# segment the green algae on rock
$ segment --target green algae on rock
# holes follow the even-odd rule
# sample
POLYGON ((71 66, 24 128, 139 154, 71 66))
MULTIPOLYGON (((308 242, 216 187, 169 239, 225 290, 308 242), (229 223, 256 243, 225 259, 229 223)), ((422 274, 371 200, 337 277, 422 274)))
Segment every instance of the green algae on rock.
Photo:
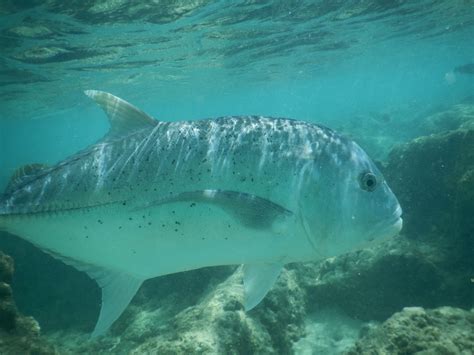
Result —
POLYGON ((436 238, 443 237, 467 240, 474 232, 474 221, 472 217, 474 209, 474 199, 471 198, 474 190, 474 181, 471 176, 474 169, 474 130, 456 130, 450 132, 418 138, 393 150, 390 155, 385 174, 404 209, 404 233, 411 238, 436 238))
POLYGON ((443 287, 446 283, 446 275, 439 271, 439 266, 446 256, 441 253, 434 247, 399 236, 376 246, 346 254, 336 258, 331 258, 317 264, 294 265, 299 286, 305 291, 307 308, 308 312, 316 314, 322 310, 333 307, 337 307, 350 317, 365 321, 375 320, 382 321, 408 305, 421 305, 430 307, 442 304, 449 297, 443 287))
POLYGON ((463 129, 474 128, 474 104, 468 102, 466 103, 461 103, 454 105, 446 110, 439 112, 437 112, 425 118, 421 123, 420 128, 423 134, 425 135, 442 133, 447 131, 454 130, 461 128, 463 129))
POLYGON ((346 355, 392 354, 470 354, 474 348, 474 309, 469 311, 448 307, 442 307, 430 310, 426 310, 420 307, 408 307, 395 314, 382 324, 372 328, 348 351, 346 355))
MULTIPOLYGON (((152 284, 145 285, 132 306, 119 320, 108 336, 91 341, 77 341, 77 339, 85 339, 83 334, 59 332, 49 338, 57 344, 60 353, 116 353, 139 354, 149 353, 182 354, 223 353, 236 354, 269 353, 291 353, 292 342, 298 340, 303 335, 305 310, 303 292, 295 282, 294 272, 284 270, 279 280, 266 299, 262 302, 263 306, 246 313, 243 308, 243 289, 241 283, 242 273, 240 269, 228 276, 229 267, 214 269, 215 274, 227 275, 224 280, 208 279, 202 292, 197 292, 198 300, 191 293, 179 295, 173 293, 159 300, 162 307, 155 310, 157 299, 145 295, 156 287, 152 284)), ((208 274, 211 269, 193 271, 194 277, 208 274)), ((180 277, 186 280, 184 273, 169 279, 179 282, 180 277)), ((164 282, 156 282, 163 286, 164 282)))

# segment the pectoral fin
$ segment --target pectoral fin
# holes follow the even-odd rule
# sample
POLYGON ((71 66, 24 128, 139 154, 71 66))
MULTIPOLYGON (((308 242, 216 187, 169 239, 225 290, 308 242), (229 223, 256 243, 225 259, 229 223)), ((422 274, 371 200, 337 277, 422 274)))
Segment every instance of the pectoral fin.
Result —
POLYGON ((195 191, 184 192, 159 200, 153 201, 146 205, 138 208, 139 209, 162 205, 167 203, 184 202, 209 203, 218 206, 231 214, 243 224, 252 228, 261 229, 270 227, 277 217, 291 216, 292 212, 277 204, 267 199, 251 194, 240 192, 224 190, 199 190, 195 191))
POLYGON ((273 264, 259 264, 243 265, 244 279, 243 277, 244 284, 244 305, 246 312, 258 305, 275 283, 282 269, 282 265, 278 263, 273 264))

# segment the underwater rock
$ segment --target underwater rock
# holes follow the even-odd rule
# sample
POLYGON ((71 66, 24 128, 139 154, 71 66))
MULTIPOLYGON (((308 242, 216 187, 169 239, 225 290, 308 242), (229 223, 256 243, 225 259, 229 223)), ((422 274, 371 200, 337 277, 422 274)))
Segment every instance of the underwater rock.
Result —
POLYGON ((134 321, 127 330, 128 338, 135 337, 134 342, 140 345, 133 349, 133 354, 150 353, 242 353, 267 353, 271 352, 284 353, 289 352, 292 340, 297 340, 302 334, 304 323, 304 299, 301 291, 296 283, 292 271, 284 271, 275 287, 264 301, 264 307, 258 307, 253 311, 245 313, 242 303, 243 290, 241 284, 241 274, 240 269, 216 287, 210 287, 199 303, 185 308, 166 322, 161 322, 153 335, 143 331, 144 324, 157 323, 156 314, 140 311, 134 321), (147 313, 150 319, 146 320, 147 313))
POLYGON ((409 238, 426 239, 438 239, 442 237, 454 239, 458 242, 471 243, 474 234, 474 221, 472 217, 474 213, 474 181, 473 177, 474 167, 474 130, 461 130, 418 138, 393 150, 390 155, 385 175, 397 197, 404 211, 404 232, 409 238))
POLYGON ((244 312, 243 301, 242 274, 240 269, 232 273, 233 267, 211 268, 173 275, 168 281, 178 282, 177 289, 185 287, 184 283, 191 272, 195 278, 202 274, 230 275, 223 281, 218 278, 199 279, 203 289, 196 292, 191 288, 188 293, 174 293, 164 297, 147 295, 160 285, 165 286, 166 282, 146 283, 132 304, 107 335, 96 340, 87 339, 82 335, 69 332, 55 334, 49 339, 57 343, 60 353, 116 353, 139 354, 149 353, 184 354, 220 353, 241 354, 264 353, 289 353, 293 342, 299 339, 303 335, 305 310, 303 292, 295 282, 294 271, 284 271, 276 285, 270 292, 259 307, 249 312, 244 312))
POLYGON ((350 349, 358 339, 361 331, 367 325, 359 320, 353 319, 349 317, 336 308, 319 311, 307 317, 304 337, 295 342, 292 348, 292 353, 306 355, 321 354, 328 355, 341 354, 350 349))
POLYGON ((13 287, 15 294, 15 303, 22 313, 33 315, 41 326, 43 333, 58 329, 68 330, 72 328, 79 331, 90 332, 96 322, 100 303, 100 291, 96 283, 83 273, 44 253, 33 245, 5 232, 0 232, 0 249, 15 259, 15 283, 13 287))
POLYGON ((474 347, 474 310, 469 311, 448 307, 443 307, 431 310, 426 310, 420 307, 409 307, 395 314, 382 324, 369 329, 365 335, 348 351, 346 355, 367 354, 451 354, 471 354, 474 347))
POLYGON ((336 307, 352 318, 367 321, 374 320, 383 321, 395 312, 409 305, 416 306, 435 307, 462 298, 463 302, 457 301, 463 305, 470 301, 467 298, 470 285, 464 279, 462 297, 458 293, 460 287, 446 288, 451 275, 442 271, 442 263, 446 261, 447 256, 432 246, 398 236, 374 247, 353 252, 315 264, 294 265, 300 287, 305 290, 306 297, 307 311, 316 314, 322 310, 336 307))
POLYGON ((13 272, 13 263, 12 259, 8 256, 0 252, 0 329, 8 331, 14 329, 16 325, 17 311, 13 301, 11 288, 9 284, 11 283, 13 272))
POLYGON ((474 129, 474 104, 467 102, 454 105, 446 110, 431 115, 422 120, 420 126, 420 132, 426 135, 445 132, 451 130, 455 130, 460 128, 465 129, 474 129))
POLYGON ((12 291, 10 285, 13 274, 13 259, 0 251, 0 354, 36 354, 40 355, 53 354, 57 354, 53 347, 40 337, 40 329, 38 323, 31 317, 25 317, 19 313, 14 303, 12 291))

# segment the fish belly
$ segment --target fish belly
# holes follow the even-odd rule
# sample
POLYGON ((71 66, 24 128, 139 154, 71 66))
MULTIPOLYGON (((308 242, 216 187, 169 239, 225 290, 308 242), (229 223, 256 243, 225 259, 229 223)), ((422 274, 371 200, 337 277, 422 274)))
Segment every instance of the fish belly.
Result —
POLYGON ((218 207, 206 204, 181 203, 181 202, 151 208, 139 209, 114 205, 63 212, 34 214, 18 216, 3 216, 7 231, 29 241, 43 250, 73 265, 88 265, 126 273, 145 279, 167 274, 209 266, 257 263, 287 262, 291 257, 291 226, 287 221, 274 223, 269 229, 257 229, 244 226, 232 216, 218 207))

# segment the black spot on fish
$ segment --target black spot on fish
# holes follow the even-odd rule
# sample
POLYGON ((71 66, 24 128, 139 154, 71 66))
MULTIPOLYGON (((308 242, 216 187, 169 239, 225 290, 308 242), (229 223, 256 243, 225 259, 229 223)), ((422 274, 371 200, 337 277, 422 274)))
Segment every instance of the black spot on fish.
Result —
POLYGON ((194 202, 190 204, 190 207, 195 207, 196 206, 196 202, 195 204, 194 202))
POLYGON ((162 227, 165 227, 165 224, 162 224, 162 227))
POLYGON ((175 232, 178 232, 178 229, 174 229, 175 232))
POLYGON ((148 222, 148 225, 152 225, 152 222, 148 222))
POLYGON ((129 217, 129 220, 132 221, 134 219, 131 217, 129 217))
POLYGON ((178 221, 175 221, 176 226, 177 225, 181 225, 182 224, 178 221))
POLYGON ((119 230, 122 229, 122 226, 119 226, 118 228, 119 230))
POLYGON ((99 219, 96 221, 100 224, 103 224, 103 221, 99 219))

